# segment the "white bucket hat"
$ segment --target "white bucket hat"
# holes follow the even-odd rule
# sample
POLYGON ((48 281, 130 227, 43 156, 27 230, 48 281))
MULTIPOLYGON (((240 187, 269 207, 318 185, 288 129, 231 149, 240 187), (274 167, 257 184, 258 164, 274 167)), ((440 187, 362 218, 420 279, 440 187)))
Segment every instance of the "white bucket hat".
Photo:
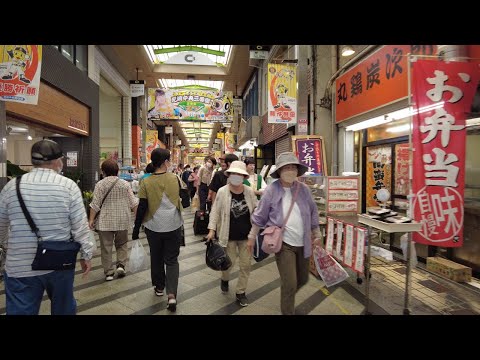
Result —
POLYGON ((244 162, 242 161, 233 161, 230 166, 225 172, 230 173, 236 173, 244 175, 249 175, 246 169, 246 166, 244 162))
POLYGON ((276 169, 271 175, 272 178, 279 178, 280 176, 279 171, 282 167, 286 165, 293 164, 297 165, 298 169, 298 176, 302 176, 306 171, 307 173, 308 167, 300 163, 298 158, 297 158, 293 152, 284 152, 280 154, 279 155, 276 160, 276 169))

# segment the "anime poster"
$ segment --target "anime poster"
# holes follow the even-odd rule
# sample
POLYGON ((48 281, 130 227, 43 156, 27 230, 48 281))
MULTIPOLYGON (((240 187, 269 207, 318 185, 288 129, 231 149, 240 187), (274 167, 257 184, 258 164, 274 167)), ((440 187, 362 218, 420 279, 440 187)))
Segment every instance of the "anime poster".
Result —
POLYGON ((0 100, 17 102, 27 104, 37 105, 40 85, 41 66, 42 56, 42 45, 0 45, 0 100))
POLYGON ((155 148, 159 148, 160 146, 160 142, 158 138, 158 131, 156 130, 146 130, 146 142, 145 146, 146 150, 146 156, 147 160, 146 162, 147 164, 151 162, 151 153, 155 148))
POLYGON ((155 119, 178 120, 194 120, 218 122, 233 122, 233 96, 231 91, 224 92, 209 88, 207 89, 198 88, 192 89, 174 89, 148 88, 148 119, 155 119))
POLYGON ((297 91, 296 66, 277 64, 268 64, 268 76, 267 80, 268 86, 268 123, 278 123, 297 124, 297 91))

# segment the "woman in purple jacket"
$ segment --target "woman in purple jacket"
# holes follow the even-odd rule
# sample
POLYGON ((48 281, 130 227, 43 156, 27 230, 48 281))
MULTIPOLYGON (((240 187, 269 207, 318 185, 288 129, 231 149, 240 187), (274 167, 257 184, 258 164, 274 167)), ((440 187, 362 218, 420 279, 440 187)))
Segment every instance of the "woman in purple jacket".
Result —
POLYGON ((281 311, 283 315, 295 315, 295 293, 308 281, 309 271, 309 261, 312 251, 312 238, 315 245, 322 245, 322 238, 319 228, 319 221, 317 209, 309 189, 305 184, 297 181, 297 177, 302 175, 309 169, 299 162, 298 158, 291 152, 284 152, 277 157, 276 163, 277 169, 270 176, 280 179, 266 188, 258 205, 252 216, 252 228, 248 236, 247 248, 252 253, 255 240, 260 228, 274 225, 280 227, 285 226, 281 250, 275 256, 281 280, 281 311), (297 193, 293 208, 286 224, 285 219, 296 193, 297 193))

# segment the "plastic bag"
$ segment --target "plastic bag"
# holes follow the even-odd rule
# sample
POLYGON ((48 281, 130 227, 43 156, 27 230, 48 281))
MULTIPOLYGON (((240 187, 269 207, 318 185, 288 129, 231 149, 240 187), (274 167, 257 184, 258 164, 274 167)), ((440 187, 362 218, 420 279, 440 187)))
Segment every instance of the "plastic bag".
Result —
POLYGON ((335 285, 343 281, 349 277, 348 273, 345 270, 335 259, 326 252, 326 250, 319 246, 315 246, 313 250, 314 261, 317 271, 321 277, 327 287, 335 285))
POLYGON ((148 269, 149 265, 149 260, 146 252, 144 248, 139 239, 134 240, 131 250, 129 260, 129 270, 133 273, 148 269))
MULTIPOLYGON (((408 233, 406 233, 400 237, 400 241, 401 241, 400 247, 401 247, 404 259, 404 261, 407 261, 408 238, 408 233)), ((415 246, 415 242, 412 241, 411 247, 410 262, 412 268, 416 267, 418 263, 416 251, 415 246)))
POLYGON ((192 212, 194 212, 200 209, 200 202, 199 197, 197 192, 192 199, 191 208, 192 212))
POLYGON ((97 253, 98 249, 97 242, 95 237, 95 233, 92 229, 90 232, 90 243, 92 247, 92 254, 95 255, 97 253))

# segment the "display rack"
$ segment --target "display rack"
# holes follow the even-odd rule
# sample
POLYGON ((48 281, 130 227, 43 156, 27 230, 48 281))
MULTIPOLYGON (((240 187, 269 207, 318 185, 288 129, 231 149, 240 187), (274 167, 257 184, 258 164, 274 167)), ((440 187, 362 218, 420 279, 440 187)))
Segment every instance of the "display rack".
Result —
MULTIPOLYGON (((365 313, 370 314, 369 308, 370 292, 369 294, 370 282, 371 247, 371 240, 372 228, 373 228, 390 233, 397 233, 399 232, 408 233, 409 238, 408 240, 411 244, 411 232, 421 231, 422 224, 414 221, 407 223, 387 223, 380 220, 373 219, 364 214, 358 214, 358 222, 367 226, 367 254, 365 264, 365 272, 366 284, 365 295, 366 299, 365 308, 365 313)), ((409 279, 407 279, 406 284, 404 310, 404 314, 408 315, 410 312, 409 308, 410 292, 409 279)), ((410 268, 410 260, 408 255, 407 260, 407 267, 410 268)))

